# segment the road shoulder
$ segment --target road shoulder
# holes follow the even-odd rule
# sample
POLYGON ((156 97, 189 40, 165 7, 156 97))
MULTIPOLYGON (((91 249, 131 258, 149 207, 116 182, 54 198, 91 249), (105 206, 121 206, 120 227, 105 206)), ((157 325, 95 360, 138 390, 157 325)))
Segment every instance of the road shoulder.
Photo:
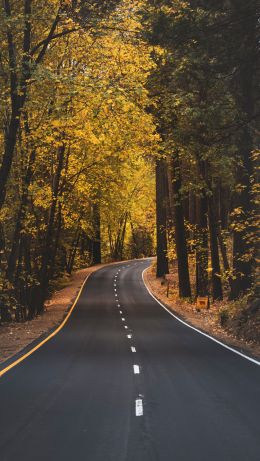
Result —
POLYGON ((151 266, 150 268, 144 272, 144 281, 151 293, 173 313, 185 322, 199 330, 211 336, 217 340, 236 350, 257 360, 260 360, 260 345, 255 343, 250 343, 237 338, 223 329, 216 319, 216 313, 213 309, 207 312, 197 312, 194 305, 174 299, 174 300, 168 298, 166 294, 166 286, 161 284, 161 279, 156 279, 151 266))

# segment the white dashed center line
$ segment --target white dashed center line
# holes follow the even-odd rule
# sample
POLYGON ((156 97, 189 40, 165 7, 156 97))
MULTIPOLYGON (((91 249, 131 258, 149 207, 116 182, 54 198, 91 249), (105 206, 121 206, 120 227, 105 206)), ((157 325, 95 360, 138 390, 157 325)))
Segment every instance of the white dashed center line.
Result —
POLYGON ((142 399, 136 399, 135 404, 135 412, 136 416, 143 416, 143 404, 142 399))
MULTIPOLYGON (((135 400, 135 413, 136 417, 143 416, 144 411, 143 410, 143 399, 139 398, 135 400)), ((121 270, 119 268, 114 277, 114 285, 115 297, 118 298, 117 289, 117 279, 118 275, 121 270)), ((134 374, 140 374, 140 366, 136 364, 133 365, 133 370, 134 374)), ((131 347, 131 351, 132 353, 136 353, 136 347, 132 346, 131 347)), ((127 334, 127 339, 132 339, 132 334, 127 334)), ((121 317, 122 322, 124 322, 127 320, 123 317, 121 317)), ((122 270, 126 267, 130 267, 130 265, 126 265, 128 266, 122 266, 122 270)), ((122 310, 118 310, 121 316, 123 314, 122 310)), ((122 306, 118 302, 117 307, 119 308, 122 306)), ((129 326, 125 325, 124 326, 124 327, 127 331, 128 327, 129 326)), ((141 398, 141 393, 140 396, 141 398)))
POLYGON ((135 365, 137 364, 133 365, 134 374, 140 374, 140 369, 139 365, 135 365))

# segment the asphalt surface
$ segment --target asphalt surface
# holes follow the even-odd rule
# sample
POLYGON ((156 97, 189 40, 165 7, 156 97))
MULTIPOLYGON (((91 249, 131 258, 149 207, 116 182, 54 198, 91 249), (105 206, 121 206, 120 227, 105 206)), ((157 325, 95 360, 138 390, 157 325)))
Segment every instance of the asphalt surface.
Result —
POLYGON ((260 367, 224 348, 175 320, 149 295, 142 281, 142 272, 149 262, 143 261, 105 267, 91 275, 72 315, 63 329, 46 344, 0 379, 0 461, 211 461, 260 461, 260 367))

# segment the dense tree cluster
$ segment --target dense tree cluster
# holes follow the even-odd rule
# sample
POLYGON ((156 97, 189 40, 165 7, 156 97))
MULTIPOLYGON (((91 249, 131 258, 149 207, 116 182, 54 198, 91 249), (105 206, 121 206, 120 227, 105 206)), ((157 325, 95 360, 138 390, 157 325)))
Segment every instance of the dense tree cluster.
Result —
POLYGON ((256 192, 257 173, 256 169, 259 141, 259 24, 259 2, 255 0, 193 0, 185 1, 149 0, 143 10, 143 19, 147 27, 146 37, 154 48, 153 57, 158 67, 150 79, 149 87, 151 96, 158 106, 154 111, 161 137, 161 155, 157 161, 157 216, 158 256, 157 275, 161 276, 168 272, 168 260, 176 256, 178 263, 180 297, 191 297, 191 280, 195 269, 195 294, 203 296, 212 293, 214 299, 223 299, 223 287, 228 288, 230 298, 234 299, 252 290, 256 293, 257 205, 256 192))
MULTIPOLYGON (((104 259, 118 259, 132 255, 134 245, 132 240, 148 221, 152 223, 154 198, 152 193, 154 177, 149 154, 154 148, 157 139, 151 117, 146 111, 148 99, 145 83, 152 64, 147 46, 133 34, 139 26, 133 18, 131 2, 120 2, 113 0, 104 2, 59 0, 4 0, 0 13, 0 35, 1 41, 0 64, 0 142, 1 148, 0 169, 0 257, 1 321, 24 320, 42 312, 45 300, 53 284, 64 272, 71 273, 74 267, 101 262, 101 252, 104 259)), ((146 231, 153 232, 153 225, 146 231)))

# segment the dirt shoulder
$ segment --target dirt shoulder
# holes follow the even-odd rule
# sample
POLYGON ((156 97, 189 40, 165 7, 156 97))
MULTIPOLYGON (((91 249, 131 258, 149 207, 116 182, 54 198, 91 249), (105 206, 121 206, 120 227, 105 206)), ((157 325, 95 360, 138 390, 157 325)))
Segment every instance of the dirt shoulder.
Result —
POLYGON ((144 274, 145 281, 148 287, 155 297, 168 307, 171 311, 191 325, 209 334, 215 338, 234 348, 235 348, 257 359, 260 359, 260 344, 256 341, 248 341, 243 338, 237 337, 234 331, 228 331, 220 325, 219 315, 220 303, 214 303, 209 310, 205 310, 197 311, 196 306, 181 300, 176 295, 176 293, 170 294, 167 298, 167 286, 162 279, 157 279, 152 266, 144 274))
POLYGON ((105 266, 106 265, 99 265, 80 270, 74 273, 68 281, 68 285, 64 288, 56 291, 52 296, 45 304, 45 312, 41 315, 30 321, 22 323, 13 323, 6 325, 0 325, 0 364, 7 360, 43 335, 54 329, 61 323, 76 297, 85 279, 92 273, 105 266))

